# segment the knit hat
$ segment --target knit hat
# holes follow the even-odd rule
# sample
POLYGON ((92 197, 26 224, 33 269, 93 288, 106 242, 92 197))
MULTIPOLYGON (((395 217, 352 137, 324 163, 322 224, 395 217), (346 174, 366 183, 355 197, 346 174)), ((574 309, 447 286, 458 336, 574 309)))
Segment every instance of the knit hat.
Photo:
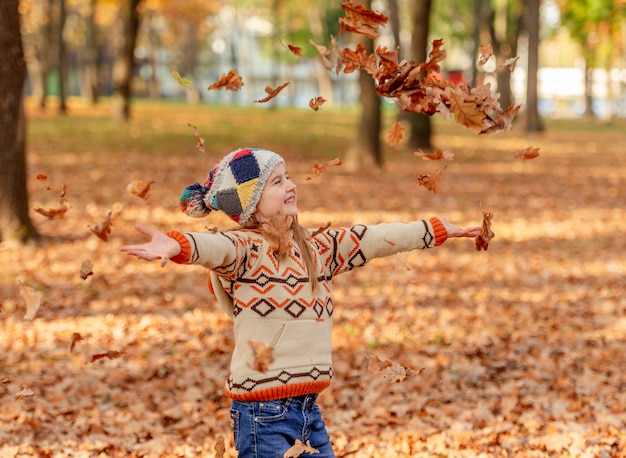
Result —
POLYGON ((185 188, 180 197, 181 210, 190 217, 204 217, 214 210, 220 210, 224 212, 233 220, 243 226, 248 222, 255 210, 267 181, 274 168, 280 163, 284 163, 282 157, 272 151, 256 148, 244 148, 232 152, 225 156, 209 173, 203 185, 195 183, 185 188))

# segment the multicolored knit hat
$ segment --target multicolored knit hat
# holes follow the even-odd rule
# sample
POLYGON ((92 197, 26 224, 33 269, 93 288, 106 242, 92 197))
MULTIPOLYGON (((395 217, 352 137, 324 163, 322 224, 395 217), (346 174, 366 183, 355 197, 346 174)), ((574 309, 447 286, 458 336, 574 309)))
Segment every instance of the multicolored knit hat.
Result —
POLYGON ((277 164, 284 163, 283 158, 272 151, 254 148, 243 148, 230 153, 221 160, 209 173, 203 185, 195 183, 185 188, 180 197, 181 210, 186 214, 193 217, 204 217, 214 210, 220 210, 224 212, 233 220, 243 226, 247 223, 255 211, 268 178, 277 164))

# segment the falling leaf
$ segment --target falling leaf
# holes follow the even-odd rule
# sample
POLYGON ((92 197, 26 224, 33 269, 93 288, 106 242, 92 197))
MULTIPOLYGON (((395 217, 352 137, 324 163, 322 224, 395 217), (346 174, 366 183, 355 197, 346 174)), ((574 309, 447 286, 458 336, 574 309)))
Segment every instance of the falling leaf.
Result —
POLYGON ((238 74, 237 69, 232 69, 226 74, 222 74, 219 79, 215 82, 208 86, 208 90, 218 90, 222 89, 229 90, 235 92, 239 91, 244 85, 242 78, 238 74))
POLYGON ((23 319, 32 321, 35 317, 38 312, 44 301, 43 294, 42 292, 32 287, 25 285, 18 279, 18 284, 20 295, 26 304, 26 312, 23 319))
POLYGON ((185 88, 189 90, 193 89, 191 80, 185 79, 181 76, 177 70, 172 70, 172 74, 175 80, 185 88))
POLYGON ((290 44, 285 44, 281 39, 280 44, 282 45, 295 55, 299 57, 301 57, 303 52, 302 48, 294 46, 290 44))
POLYGON ((48 177, 47 175, 40 173, 36 175, 36 179, 39 181, 47 181, 48 177))
POLYGON ((104 353, 96 354, 92 355, 90 362, 94 362, 99 360, 102 359, 115 359, 120 358, 123 354, 122 352, 116 351, 108 351, 104 353))
POLYGON ((84 260, 82 263, 80 271, 80 278, 84 280, 86 280, 88 277, 93 275, 93 263, 89 260, 84 260))
POLYGON ((389 367, 384 377, 390 379, 390 383, 399 383, 403 381, 408 377, 418 376, 424 370, 423 368, 416 370, 403 366, 397 363, 393 363, 391 367, 389 367))
POLYGON ((205 150, 204 145, 205 141, 200 135, 198 130, 196 126, 188 123, 188 126, 193 128, 194 130, 194 134, 196 138, 197 142, 197 148, 201 153, 205 153, 205 150))
POLYGON ((265 237, 273 251, 279 255, 282 255, 289 252, 293 235, 292 222, 293 224, 293 217, 280 213, 271 217, 268 222, 263 222, 261 226, 264 233, 265 237))
POLYGON ((478 66, 484 66, 491 57, 492 57, 493 53, 493 49, 491 44, 481 44, 479 47, 479 59, 477 63, 478 66))
POLYGON ((71 352, 69 353, 73 353, 73 351, 77 342, 82 341, 84 340, 82 336, 78 333, 74 332, 72 335, 72 337, 69 351, 71 352))
POLYGON ((329 58, 328 60, 328 56, 332 53, 331 52, 326 46, 316 44, 313 39, 309 39, 309 43, 316 47, 317 50, 319 54, 322 59, 324 67, 328 70, 330 70, 333 68, 333 64, 329 58))
POLYGON ((336 159, 319 164, 315 161, 312 168, 313 174, 305 179, 308 181, 320 176, 327 171, 329 167, 334 166, 338 166, 342 164, 341 158, 334 158, 336 159))
POLYGON ((331 222, 329 222, 322 226, 320 227, 313 232, 312 231, 311 237, 315 237, 315 236, 320 234, 326 230, 331 226, 331 222))
POLYGON ((421 156, 423 160, 442 160, 440 159, 448 160, 452 160, 454 157, 454 153, 447 151, 436 150, 432 153, 425 153, 420 150, 420 151, 413 153, 417 156, 421 156))
POLYGON ((250 367, 255 370, 264 373, 268 370, 269 366, 274 362, 274 358, 273 353, 274 348, 270 345, 264 342, 260 342, 253 340, 249 340, 248 344, 252 349, 254 353, 254 362, 250 367))
POLYGON ((224 436, 220 435, 217 439, 216 443, 214 447, 214 451, 216 452, 215 458, 223 458, 225 453, 225 440, 224 436))
POLYGON ((367 367, 367 372, 379 372, 388 368, 394 364, 388 360, 382 360, 377 356, 369 353, 366 355, 367 367))
POLYGON ((491 240, 495 235, 491 228, 491 224, 493 213, 489 212, 483 212, 483 217, 482 228, 480 233, 475 239, 475 246, 477 251, 486 250, 487 252, 489 244, 491 240))
POLYGON ((19 392, 15 395, 15 399, 18 400, 29 397, 33 397, 35 393, 34 393, 32 389, 25 385, 22 385, 20 392, 19 392))
POLYGON ((313 109, 314 111, 318 111, 320 106, 322 106, 326 101, 323 97, 319 96, 314 98, 310 99, 309 103, 309 107, 313 109))
POLYGON ((528 160, 533 159, 539 156, 539 148, 537 147, 530 147, 522 149, 521 149, 516 153, 515 158, 517 159, 528 160))
POLYGON ((344 67, 344 73, 349 74, 360 70, 364 70, 371 74, 376 73, 376 55, 372 54, 368 55, 365 47, 362 43, 357 44, 355 51, 349 48, 345 48, 342 50, 340 55, 341 61, 344 67))
POLYGON ((265 91, 268 95, 267 97, 254 101, 257 103, 264 103, 272 99, 278 95, 285 87, 289 85, 289 82, 286 82, 274 89, 269 85, 266 86, 265 91))
POLYGON ((145 200, 147 200, 151 185, 155 182, 153 181, 147 182, 140 180, 133 180, 127 185, 127 190, 133 194, 145 200))
POLYGON ((340 35, 345 31, 361 34, 373 39, 380 35, 377 31, 378 27, 386 25, 388 18, 382 14, 366 9, 363 5, 357 4, 348 1, 342 3, 341 7, 345 12, 346 16, 339 19, 340 29, 340 35))
POLYGON ((110 210, 105 220, 100 223, 96 223, 88 225, 89 230, 94 234, 104 241, 108 241, 108 237, 111 233, 111 216, 112 212, 110 210))
POLYGON ((394 146, 401 141, 403 137, 403 133, 405 129, 397 119, 396 119, 388 133, 388 142, 389 146, 394 146))
POLYGON ((438 169, 432 176, 428 174, 418 176, 418 183, 422 186, 436 194, 437 190, 438 183, 442 176, 444 171, 447 166, 443 166, 438 169))
POLYGON ((65 198, 67 193, 67 186, 64 184, 62 190, 60 194, 59 207, 55 209, 51 208, 47 209, 44 209, 40 207, 35 207, 34 211, 50 219, 63 218, 69 207, 66 202, 65 198))
POLYGON ((300 457, 303 453, 316 454, 320 454, 320 451, 310 446, 310 441, 307 441, 305 444, 298 439, 296 439, 294 445, 291 447, 283 454, 283 458, 295 458, 300 457))
POLYGON ((517 62, 519 58, 519 56, 515 57, 509 58, 504 61, 500 66, 502 68, 507 66, 512 74, 514 70, 517 62))

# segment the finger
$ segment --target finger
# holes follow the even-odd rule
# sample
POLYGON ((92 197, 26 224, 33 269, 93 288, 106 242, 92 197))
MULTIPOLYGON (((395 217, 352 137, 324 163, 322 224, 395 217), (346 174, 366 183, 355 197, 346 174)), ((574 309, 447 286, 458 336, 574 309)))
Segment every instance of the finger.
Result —
POLYGON ((155 232, 154 230, 146 226, 145 226, 138 224, 136 226, 135 224, 135 229, 139 232, 152 238, 155 232))
POLYGON ((166 257, 161 257, 161 261, 160 263, 161 267, 165 267, 168 260, 166 257))

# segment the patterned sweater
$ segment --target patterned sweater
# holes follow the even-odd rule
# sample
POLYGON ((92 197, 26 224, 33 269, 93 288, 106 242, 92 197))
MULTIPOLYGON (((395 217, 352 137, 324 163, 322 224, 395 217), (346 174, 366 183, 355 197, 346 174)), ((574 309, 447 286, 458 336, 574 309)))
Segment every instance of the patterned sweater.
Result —
POLYGON ((230 375, 224 387, 225 394, 234 400, 253 401, 271 400, 320 392, 329 386, 333 374, 331 352, 331 331, 334 305, 331 296, 333 276, 365 265, 369 260, 415 249, 423 249, 441 245, 447 238, 446 229, 438 218, 407 223, 390 223, 325 230, 309 238, 309 246, 313 249, 319 285, 313 293, 306 268, 297 245, 292 242, 288 252, 281 256, 274 252, 262 234, 255 231, 237 231, 206 233, 184 233, 172 231, 167 234, 181 244, 182 252, 171 261, 203 265, 209 270, 214 292, 227 313, 233 318, 235 344, 230 367, 230 375), (255 356, 251 341, 271 346, 273 361, 266 367, 255 362, 255 356))

